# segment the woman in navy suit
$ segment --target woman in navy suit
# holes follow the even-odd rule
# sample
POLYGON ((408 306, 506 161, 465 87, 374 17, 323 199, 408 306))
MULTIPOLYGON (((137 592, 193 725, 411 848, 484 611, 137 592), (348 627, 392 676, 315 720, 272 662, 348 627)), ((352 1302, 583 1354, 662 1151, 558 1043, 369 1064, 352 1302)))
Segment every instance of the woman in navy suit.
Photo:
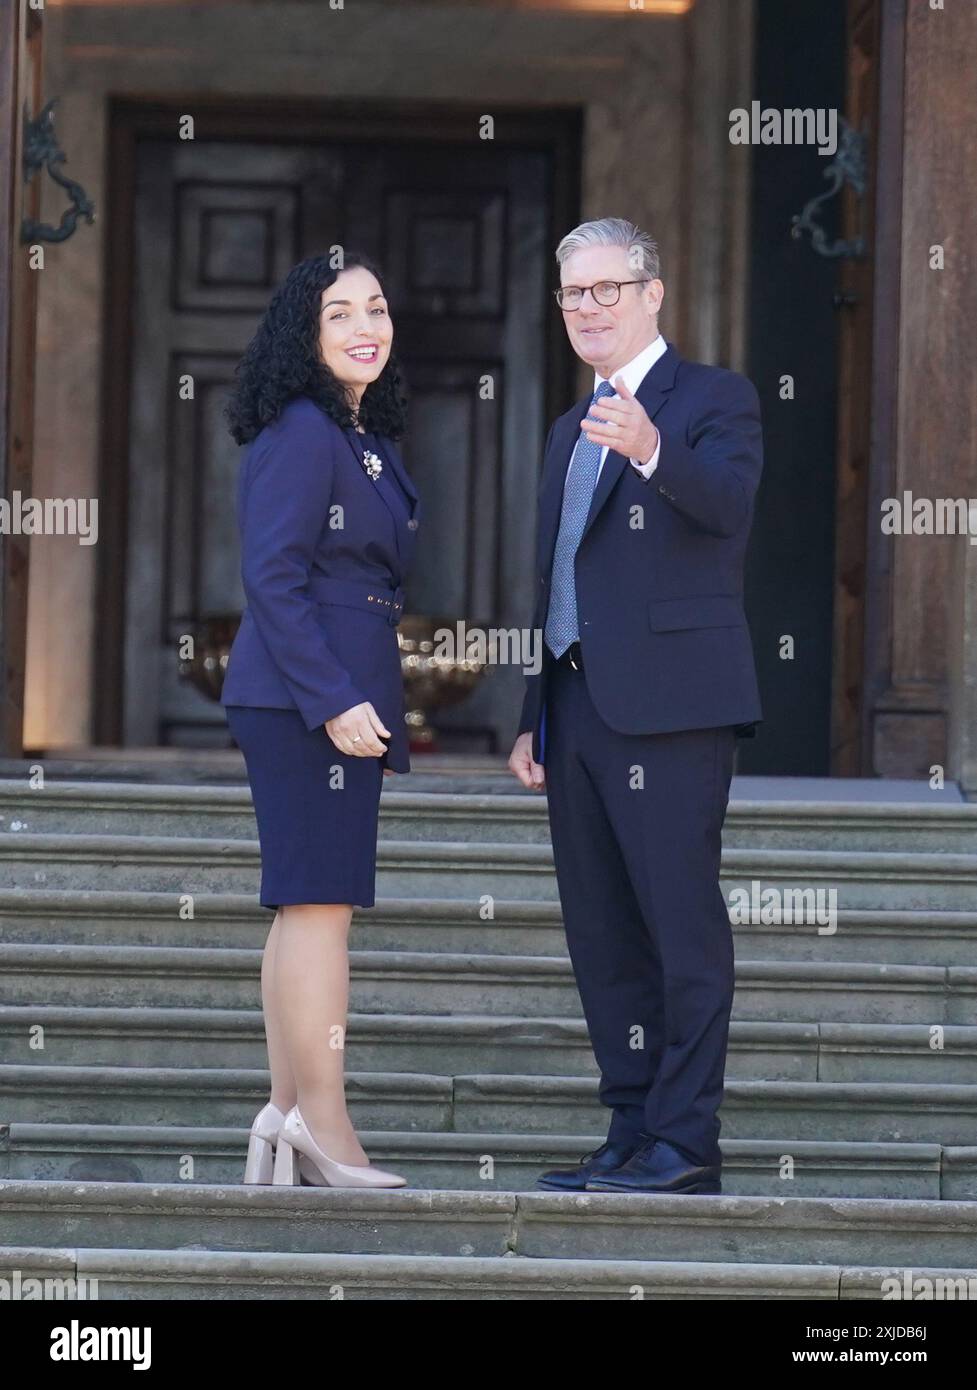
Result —
POLYGON ((246 760, 261 849, 260 903, 276 913, 263 957, 262 996, 271 1075, 271 1097, 252 1126, 244 1181, 349 1186, 402 1186, 406 1179, 370 1166, 346 1111, 343 1061, 348 999, 348 935, 353 906, 374 905, 379 800, 383 775, 410 770, 397 625, 403 610, 403 583, 417 530, 418 498, 395 445, 404 427, 404 406, 392 352, 393 328, 379 272, 364 259, 350 256, 339 270, 324 255, 297 264, 276 292, 239 367, 227 415, 234 440, 250 446, 241 466, 236 497, 246 606, 228 661, 221 696, 230 729, 246 760))

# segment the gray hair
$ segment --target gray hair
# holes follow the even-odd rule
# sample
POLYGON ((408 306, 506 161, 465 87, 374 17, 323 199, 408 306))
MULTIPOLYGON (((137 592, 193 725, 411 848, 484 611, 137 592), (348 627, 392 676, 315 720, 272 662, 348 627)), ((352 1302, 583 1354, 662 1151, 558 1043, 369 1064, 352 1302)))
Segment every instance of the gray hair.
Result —
POLYGON ((556 259, 560 266, 575 252, 584 248, 597 245, 623 247, 627 249, 629 265, 635 271, 646 275, 651 279, 660 278, 660 262, 658 245, 653 238, 629 221, 618 218, 604 218, 583 223, 564 236, 556 249, 556 259))

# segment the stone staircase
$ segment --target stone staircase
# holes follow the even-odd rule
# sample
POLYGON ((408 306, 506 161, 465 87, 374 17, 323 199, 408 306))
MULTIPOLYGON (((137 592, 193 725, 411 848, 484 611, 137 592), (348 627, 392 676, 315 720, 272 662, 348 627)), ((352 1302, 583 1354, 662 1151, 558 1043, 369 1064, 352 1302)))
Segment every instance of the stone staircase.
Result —
POLYGON ((377 907, 355 917, 347 1067, 350 1110, 372 1160, 405 1173, 413 1187, 381 1193, 241 1186, 248 1123, 268 1095, 258 971, 271 914, 256 905, 259 853, 247 786, 54 781, 29 792, 24 777, 0 780, 0 1273, 98 1277, 101 1298, 316 1298, 490 1298, 880 1298, 884 1274, 931 1270, 977 1276, 977 804, 733 800, 725 828, 725 890, 837 890, 836 929, 760 920, 735 925, 737 983, 723 1113, 724 1196, 659 1198, 532 1191, 541 1168, 575 1160, 604 1136, 606 1121, 562 935, 544 802, 485 770, 477 778, 417 777, 421 790, 383 792, 377 907))

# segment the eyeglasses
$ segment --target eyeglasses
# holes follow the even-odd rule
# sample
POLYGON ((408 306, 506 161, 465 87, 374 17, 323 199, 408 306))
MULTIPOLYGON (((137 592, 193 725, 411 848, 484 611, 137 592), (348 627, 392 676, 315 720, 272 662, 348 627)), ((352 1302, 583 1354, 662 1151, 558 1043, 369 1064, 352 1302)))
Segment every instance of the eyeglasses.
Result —
POLYGON ((553 292, 560 309, 571 311, 580 308, 586 289, 590 290, 596 303, 606 307, 612 306, 619 301, 621 286, 627 284, 643 284, 649 282, 647 278, 622 282, 602 281, 588 287, 564 286, 553 292))

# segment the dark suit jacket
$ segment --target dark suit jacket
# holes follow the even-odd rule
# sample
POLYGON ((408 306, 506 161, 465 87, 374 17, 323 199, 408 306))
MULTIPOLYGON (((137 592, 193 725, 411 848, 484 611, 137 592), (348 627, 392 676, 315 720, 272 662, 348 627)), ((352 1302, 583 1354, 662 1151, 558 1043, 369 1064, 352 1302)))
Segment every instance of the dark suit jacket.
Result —
MULTIPOLYGON (((762 717, 751 638, 742 600, 744 557, 762 465, 761 424, 757 391, 745 377, 731 371, 683 360, 671 344, 642 381, 635 394, 661 432, 659 464, 646 483, 622 455, 608 450, 574 561, 580 639, 587 690, 603 720, 617 732, 639 734, 733 725, 740 736, 750 736, 762 717)), ((538 505, 537 598, 533 623, 541 639, 549 602, 551 568, 567 467, 590 401, 587 397, 554 422, 547 439, 538 505)), ((533 759, 545 758, 545 693, 552 657, 544 642, 542 670, 528 678, 519 732, 533 730, 533 759)))
POLYGON ((397 771, 410 770, 402 675, 396 628, 403 607, 402 584, 417 536, 418 496, 391 439, 378 439, 384 469, 374 482, 362 467, 360 437, 340 427, 307 397, 297 397, 255 438, 242 461, 238 480, 237 511, 241 537, 241 570, 247 605, 228 660, 220 703, 298 710, 310 731, 351 706, 370 700, 392 736, 382 763, 397 771), (394 472, 408 498, 402 495, 389 473, 394 472))

